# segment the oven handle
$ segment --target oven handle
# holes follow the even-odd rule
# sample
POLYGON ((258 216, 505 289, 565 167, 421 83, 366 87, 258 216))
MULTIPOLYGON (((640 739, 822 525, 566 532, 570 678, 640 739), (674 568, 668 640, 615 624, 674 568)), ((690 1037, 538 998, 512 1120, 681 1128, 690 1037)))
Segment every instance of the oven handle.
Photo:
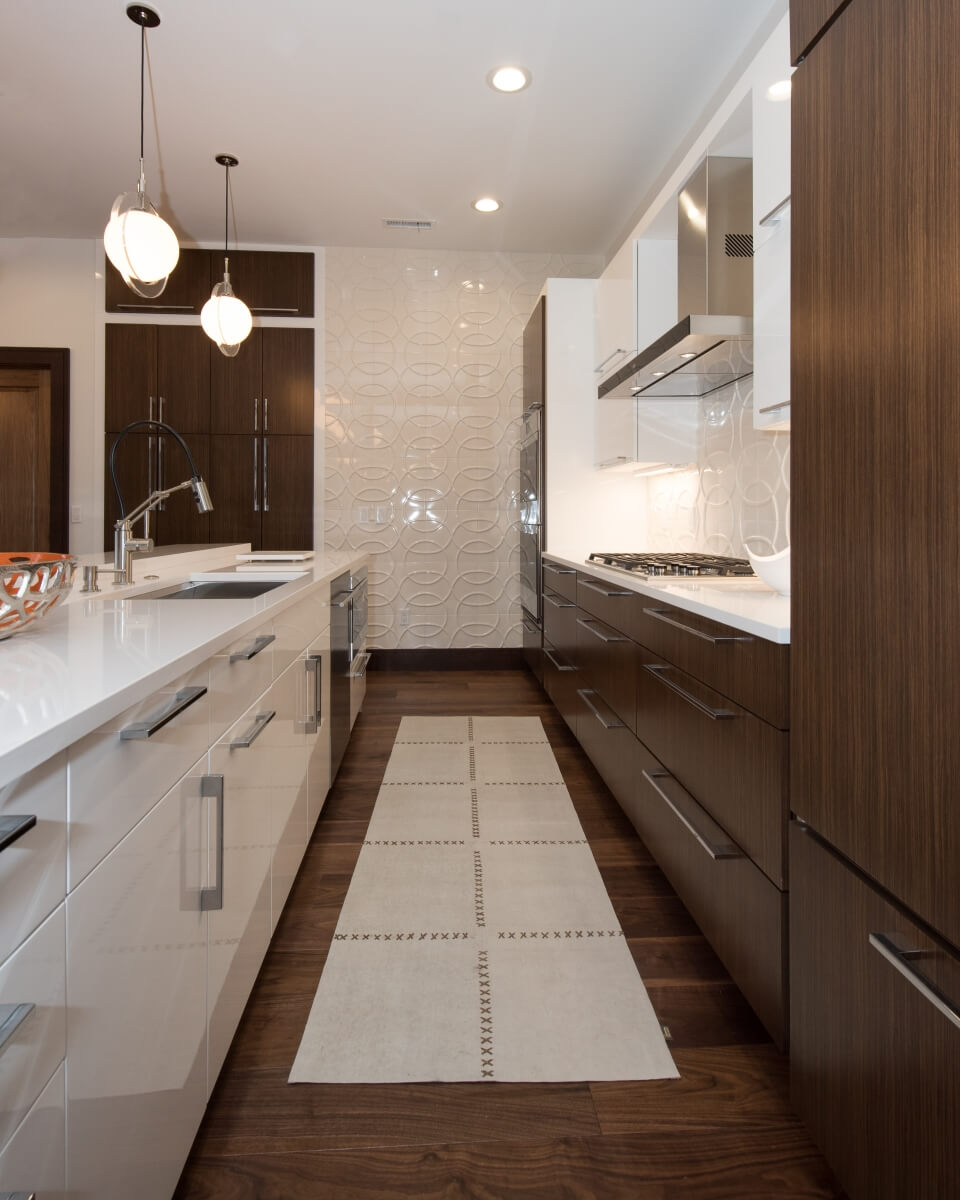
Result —
POLYGON ((371 652, 366 651, 356 656, 353 661, 350 676, 351 679, 359 679, 364 677, 366 673, 368 665, 372 656, 371 652))

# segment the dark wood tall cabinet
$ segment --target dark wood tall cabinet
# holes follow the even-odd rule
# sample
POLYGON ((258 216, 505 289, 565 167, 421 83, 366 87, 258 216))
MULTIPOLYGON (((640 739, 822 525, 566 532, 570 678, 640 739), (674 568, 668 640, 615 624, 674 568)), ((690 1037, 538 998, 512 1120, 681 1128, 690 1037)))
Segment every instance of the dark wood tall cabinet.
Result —
POLYGON ((960 7, 952 0, 891 4, 881 0, 852 0, 844 6, 803 2, 790 6, 795 48, 811 36, 811 11, 832 9, 793 78, 792 287, 792 683, 791 797, 798 824, 791 842, 792 1073, 795 1100, 854 1200, 955 1195, 960 1167, 960 890, 955 879, 960 852, 960 745, 955 720, 960 707, 960 625, 955 616, 960 563, 956 483, 960 470, 960 229, 955 198, 960 191, 960 141, 945 132, 944 115, 960 110, 960 7))

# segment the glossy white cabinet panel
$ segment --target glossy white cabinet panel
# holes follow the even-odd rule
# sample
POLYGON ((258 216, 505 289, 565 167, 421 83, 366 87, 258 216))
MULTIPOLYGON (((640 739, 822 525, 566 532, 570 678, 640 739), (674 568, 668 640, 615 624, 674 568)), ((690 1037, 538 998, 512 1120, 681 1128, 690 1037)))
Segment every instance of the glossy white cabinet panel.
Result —
POLYGON ((64 1057, 66 1046, 65 981, 65 909, 62 903, 29 938, 0 967, 0 1020, 8 1018, 21 1004, 34 1006, 11 1031, 0 1049, 0 1145, 4 1144, 23 1119, 64 1057))
POLYGON ((789 81, 792 73, 789 46, 789 20, 784 17, 755 60, 753 71, 752 101, 754 221, 759 221, 791 194, 791 105, 789 92, 773 86, 789 81))
POLYGON ((595 377, 598 384, 621 365, 636 348, 636 297, 634 240, 628 239, 607 266, 596 283, 595 347, 594 353, 595 377))
MULTIPOLYGON (((271 865, 273 857, 269 768, 261 770, 257 762, 259 743, 270 728, 267 724, 249 747, 231 748, 231 741, 245 739, 256 726, 258 713, 274 712, 274 684, 210 751, 211 772, 224 776, 223 835, 223 908, 208 913, 207 995, 208 1049, 208 1096, 215 1083, 269 943, 271 928, 271 865)), ((277 766, 277 752, 270 749, 265 758, 277 766)))
POLYGON ((315 590, 306 598, 278 613, 273 621, 273 629, 276 639, 272 647, 274 670, 275 679, 294 662, 313 638, 321 631, 329 626, 329 607, 326 601, 327 597, 319 590, 315 590))
POLYGON ((64 900, 66 886, 66 753, 60 753, 28 774, 0 789, 0 818, 12 819, 33 816, 37 823, 0 852, 0 895, 4 896, 0 909, 0 963, 64 900))
POLYGON ((176 702, 176 696, 187 688, 208 686, 210 668, 205 664, 158 691, 70 747, 68 759, 68 888, 72 890, 85 876, 189 769, 206 753, 210 743, 209 723, 210 709, 209 694, 202 694, 148 738, 125 740, 121 731, 156 719, 176 702))
POLYGON ((331 783, 330 716, 330 640, 328 629, 322 636, 314 641, 308 649, 308 653, 319 657, 319 671, 320 701, 316 735, 310 752, 307 783, 308 791, 308 825, 312 832, 329 792, 331 783))
POLYGON ((202 796, 202 772, 197 769, 172 789, 68 897, 68 987, 67 1106, 69 1135, 67 1178, 70 1193, 105 1200, 169 1200, 203 1112, 206 1098, 205 996, 206 914, 201 911, 200 889, 212 883, 206 872, 209 799, 202 796))
POLYGON ((306 659, 301 657, 274 684, 270 708, 276 707, 278 715, 265 732, 260 752, 253 761, 251 782, 259 781, 270 802, 272 859, 271 866, 271 932, 275 929, 310 837, 308 794, 310 757, 317 737, 308 721, 314 714, 314 674, 306 669, 306 659))
POLYGON ((270 685, 274 676, 273 651, 275 640, 272 623, 268 623, 232 643, 223 652, 210 659, 209 695, 210 699, 211 740, 217 740, 270 685))
POLYGON ((65 1069, 62 1063, 44 1088, 36 1102, 0 1154, 0 1195, 22 1193, 40 1200, 65 1200, 65 1069))

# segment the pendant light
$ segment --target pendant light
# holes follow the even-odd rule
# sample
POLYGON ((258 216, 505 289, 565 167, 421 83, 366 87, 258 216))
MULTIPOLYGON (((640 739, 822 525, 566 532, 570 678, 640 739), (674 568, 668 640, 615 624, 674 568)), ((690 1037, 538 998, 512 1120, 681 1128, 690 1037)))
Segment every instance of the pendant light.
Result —
POLYGON ((210 299, 205 303, 201 312, 201 324, 204 331, 218 346, 222 354, 228 357, 236 356, 242 342, 252 330, 252 316, 247 305, 234 294, 229 275, 228 242, 230 185, 229 180, 229 169, 238 165, 238 160, 229 154, 216 155, 216 162, 225 167, 225 202, 224 279, 214 286, 210 299))
POLYGON ((115 201, 103 236, 106 255, 132 291, 144 298, 155 298, 163 292, 168 278, 179 258, 179 245, 173 229, 159 215, 145 192, 144 173, 144 99, 145 29, 159 26, 161 18, 155 11, 143 5, 130 4, 126 9, 127 17, 141 28, 140 131, 140 156, 139 177, 136 192, 122 193, 115 201))

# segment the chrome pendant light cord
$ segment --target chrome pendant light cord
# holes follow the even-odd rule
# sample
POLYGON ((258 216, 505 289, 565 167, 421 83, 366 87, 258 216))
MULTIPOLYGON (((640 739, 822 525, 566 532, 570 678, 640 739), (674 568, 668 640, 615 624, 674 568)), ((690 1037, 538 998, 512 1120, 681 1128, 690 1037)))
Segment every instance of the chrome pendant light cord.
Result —
POLYGON ((145 26, 141 24, 141 70, 140 89, 141 93, 140 114, 140 147, 138 191, 142 206, 145 193, 144 161, 145 93, 145 26))
POLYGON ((225 235, 224 239, 225 245, 224 251, 226 260, 228 250, 229 207, 229 171, 230 167, 229 163, 225 163, 225 235))

